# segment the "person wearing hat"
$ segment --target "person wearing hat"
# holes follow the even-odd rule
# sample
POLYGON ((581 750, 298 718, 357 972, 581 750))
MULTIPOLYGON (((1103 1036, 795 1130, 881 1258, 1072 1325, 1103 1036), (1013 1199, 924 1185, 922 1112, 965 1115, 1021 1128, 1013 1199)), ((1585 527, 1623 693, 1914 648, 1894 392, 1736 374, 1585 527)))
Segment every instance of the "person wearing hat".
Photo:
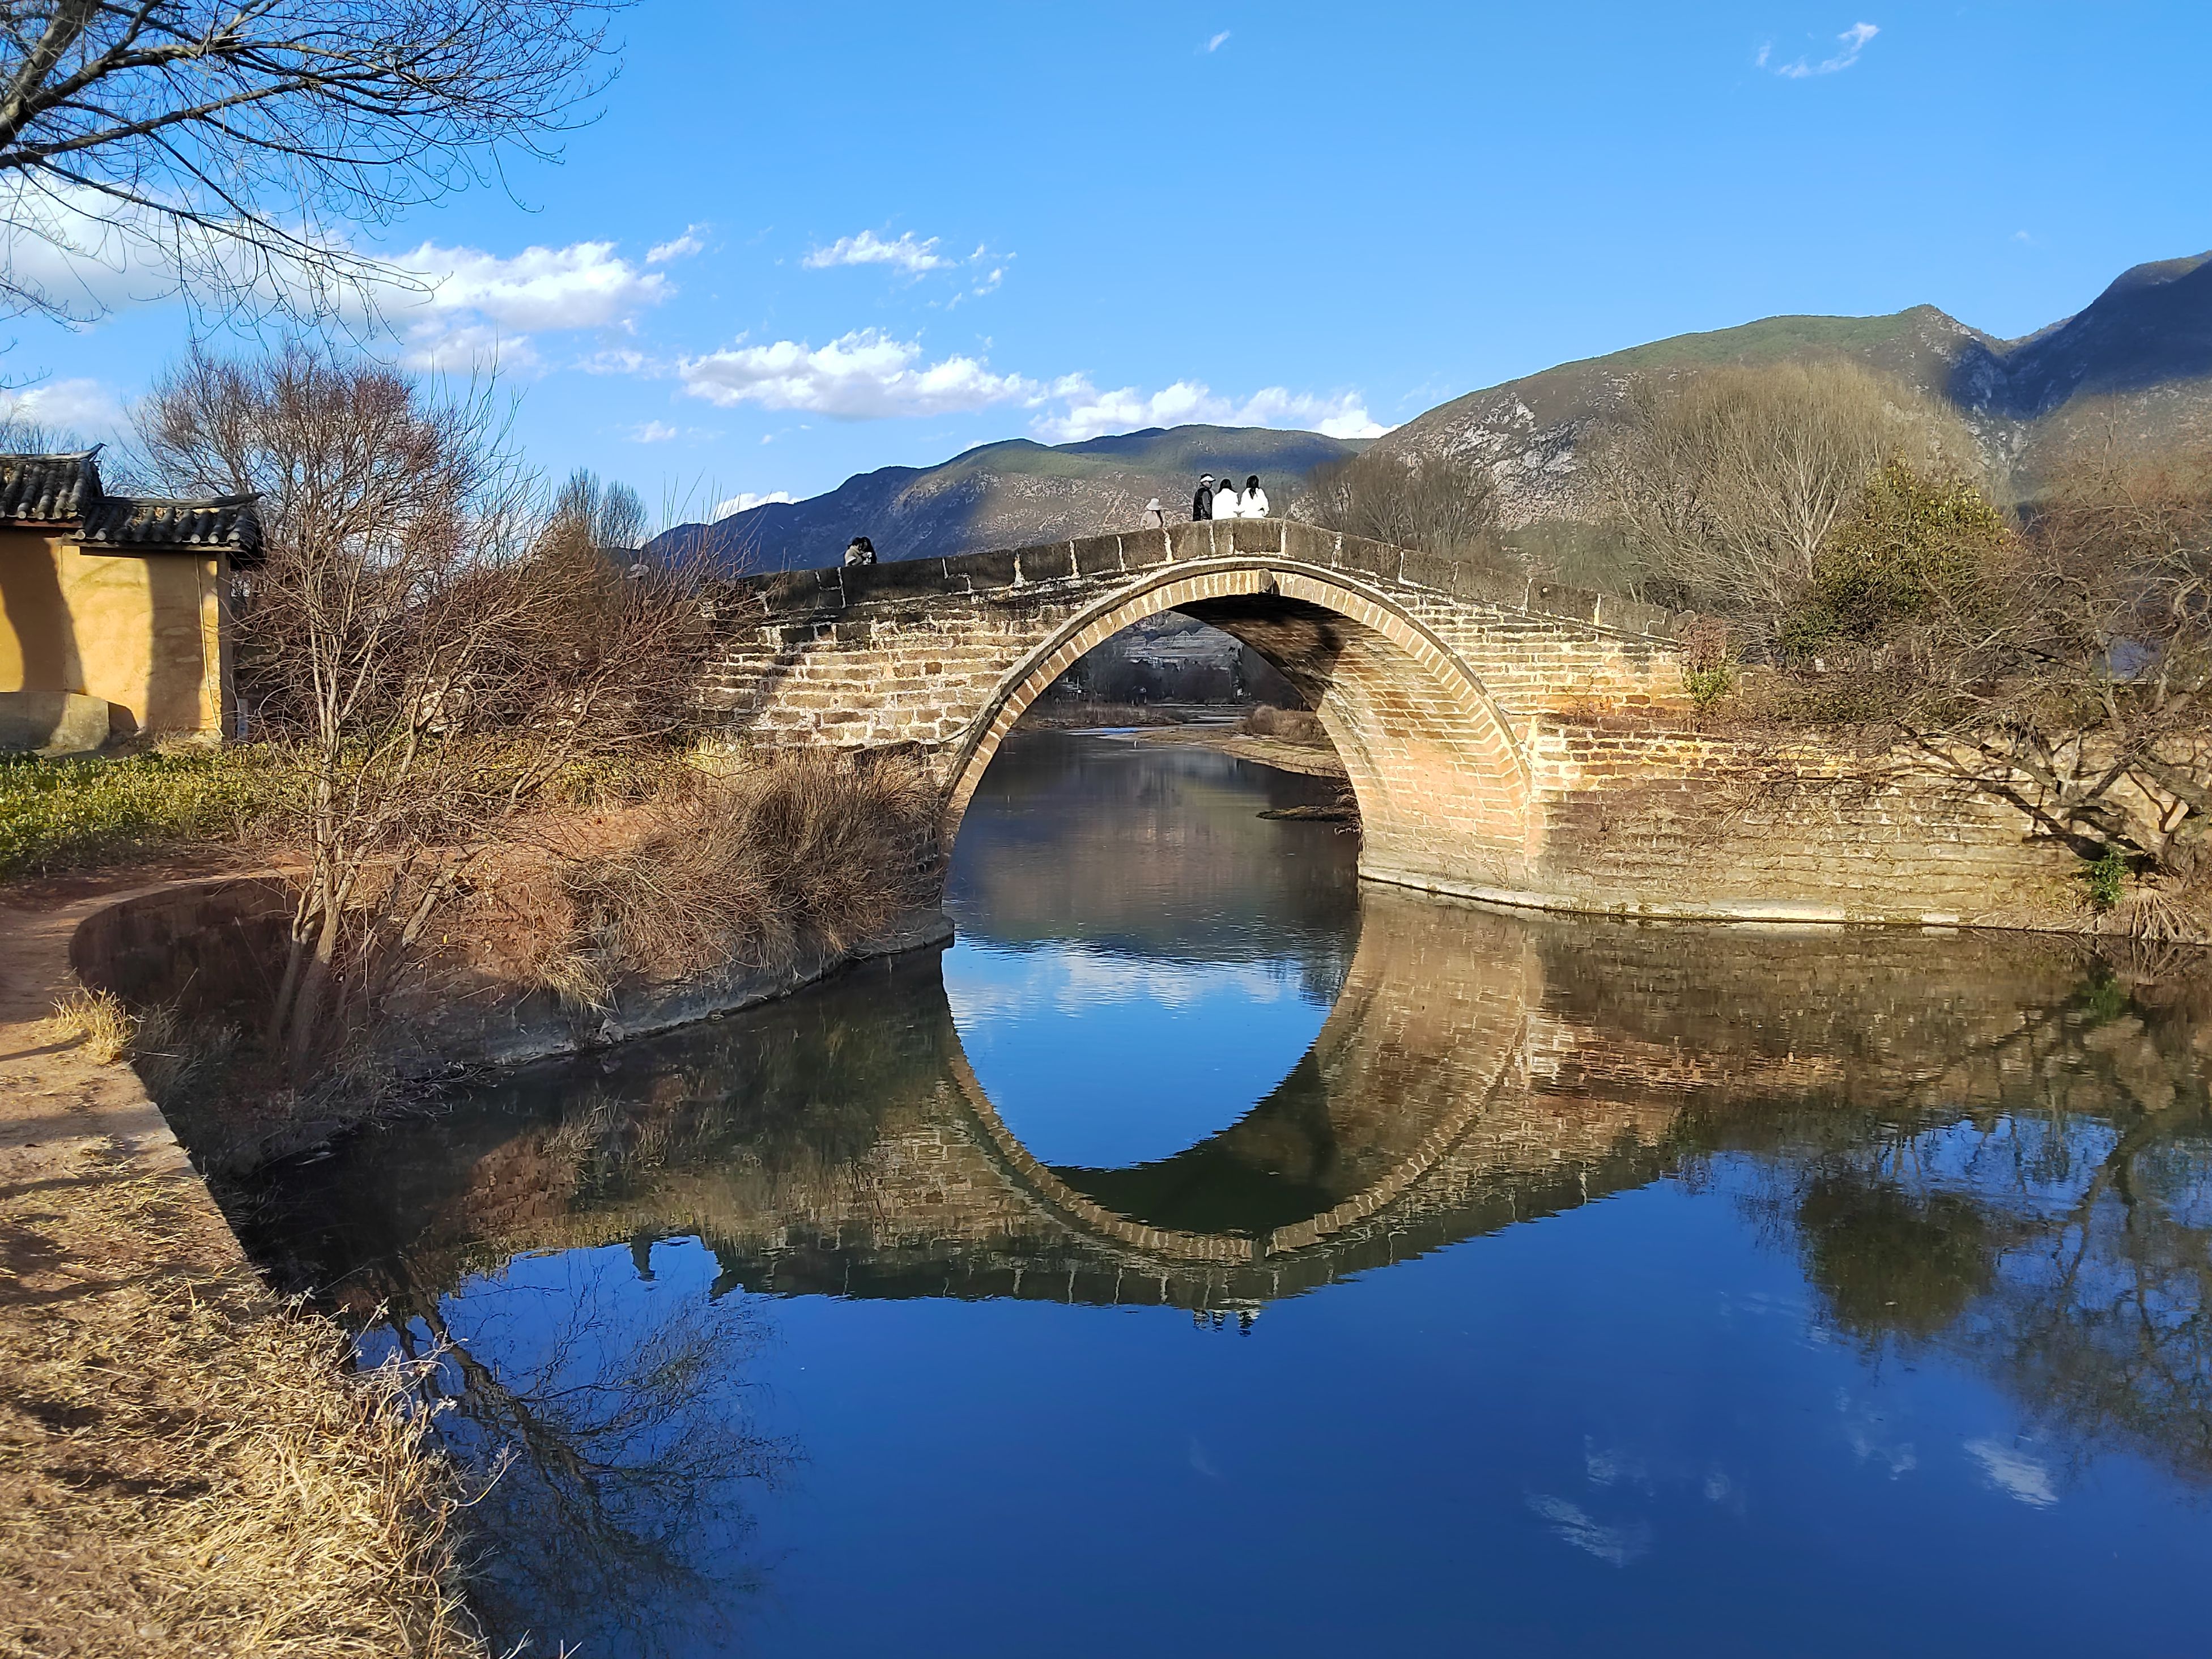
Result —
POLYGON ((1162 502, 1156 497, 1150 500, 1145 511, 1143 522, 1146 528, 1164 528, 1164 515, 1162 502))
POLYGON ((1213 477, 1210 472, 1202 475, 1193 501, 1192 518, 1194 522, 1204 521, 1212 518, 1213 477))

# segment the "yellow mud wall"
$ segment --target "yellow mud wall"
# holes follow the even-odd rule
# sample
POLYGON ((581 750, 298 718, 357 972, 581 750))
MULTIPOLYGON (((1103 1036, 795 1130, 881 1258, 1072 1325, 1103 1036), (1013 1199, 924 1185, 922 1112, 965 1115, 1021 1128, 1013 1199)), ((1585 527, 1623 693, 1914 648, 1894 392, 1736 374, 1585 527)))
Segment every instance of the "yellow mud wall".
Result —
POLYGON ((226 726, 228 653, 222 600, 226 570, 219 559, 184 552, 120 556, 82 550, 69 538, 19 531, 0 531, 0 689, 72 691, 106 700, 115 730, 220 735, 226 726))

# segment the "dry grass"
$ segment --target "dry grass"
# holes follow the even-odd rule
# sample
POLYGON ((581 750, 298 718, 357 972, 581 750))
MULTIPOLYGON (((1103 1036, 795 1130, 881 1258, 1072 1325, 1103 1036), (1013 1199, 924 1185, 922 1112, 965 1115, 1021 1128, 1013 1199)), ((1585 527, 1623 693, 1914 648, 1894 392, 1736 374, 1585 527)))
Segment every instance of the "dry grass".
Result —
POLYGON ((129 1054, 139 1023, 118 999, 108 992, 80 988, 56 1005, 53 1020, 66 1034, 82 1038, 88 1056, 98 1065, 115 1064, 129 1054))
POLYGON ((1328 747, 1328 738, 1317 715, 1308 710, 1279 708, 1262 703, 1255 707, 1242 723, 1242 729, 1249 734, 1306 746, 1328 747))
POLYGON ((368 1655, 476 1659, 486 1652, 461 1604, 451 1538, 459 1495, 401 1373, 347 1374, 348 1340, 333 1325, 296 1309, 272 1309, 246 1277, 210 1273, 222 1224, 188 1179, 131 1177, 111 1152, 82 1159, 64 1196, 18 1188, 0 1200, 0 1231, 8 1264, 0 1285, 0 1655, 230 1655, 312 1659, 368 1655))
POLYGON ((866 762, 810 753, 726 773, 690 773, 628 817, 613 847, 570 843, 545 881, 509 888, 506 902, 527 914, 532 976, 577 1006, 600 1006, 626 980, 665 984, 788 963, 806 950, 841 951, 877 932, 927 895, 934 871, 939 791, 919 764, 895 756, 866 762))

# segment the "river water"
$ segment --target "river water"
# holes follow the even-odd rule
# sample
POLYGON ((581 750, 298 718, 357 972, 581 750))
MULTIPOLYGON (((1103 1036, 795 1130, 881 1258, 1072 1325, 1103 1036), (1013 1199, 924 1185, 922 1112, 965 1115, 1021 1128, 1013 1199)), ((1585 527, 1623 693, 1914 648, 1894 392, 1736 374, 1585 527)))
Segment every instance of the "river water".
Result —
POLYGON ((473 1513, 486 1554, 477 1601, 501 1636, 596 1656, 1585 1655, 2200 1655, 2212 1650, 2212 994, 2062 941, 2008 936, 1646 925, 1509 915, 1357 885, 1353 836, 1259 811, 1326 799, 1328 787, 1194 749, 1040 733, 1008 744, 961 831, 950 896, 959 940, 669 1038, 526 1073, 277 1180, 254 1240, 272 1270, 353 1318, 367 1355, 432 1355, 447 1443, 496 1480, 473 1513))

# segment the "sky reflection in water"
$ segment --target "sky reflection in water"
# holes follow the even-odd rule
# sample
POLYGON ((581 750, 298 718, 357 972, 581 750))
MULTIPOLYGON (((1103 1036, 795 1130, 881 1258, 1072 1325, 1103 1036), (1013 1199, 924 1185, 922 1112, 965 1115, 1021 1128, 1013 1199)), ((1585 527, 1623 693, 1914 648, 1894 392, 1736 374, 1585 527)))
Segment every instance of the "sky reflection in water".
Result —
POLYGON ((506 1082, 444 1117, 360 1143, 271 1193, 264 1258, 362 1316, 391 1302, 369 1349, 447 1340, 448 1437, 468 1457, 516 1456, 485 1516, 500 1629, 612 1655, 1601 1654, 2200 1653, 2212 1558, 2212 1139, 2200 1053, 2212 995, 2189 975, 2145 981, 2051 939, 1635 927, 1496 915, 1352 886, 1350 838, 1253 814, 1315 787, 1200 754, 1060 738, 1011 747, 964 830, 952 897, 963 939, 945 958, 879 965, 756 1014, 506 1082))

